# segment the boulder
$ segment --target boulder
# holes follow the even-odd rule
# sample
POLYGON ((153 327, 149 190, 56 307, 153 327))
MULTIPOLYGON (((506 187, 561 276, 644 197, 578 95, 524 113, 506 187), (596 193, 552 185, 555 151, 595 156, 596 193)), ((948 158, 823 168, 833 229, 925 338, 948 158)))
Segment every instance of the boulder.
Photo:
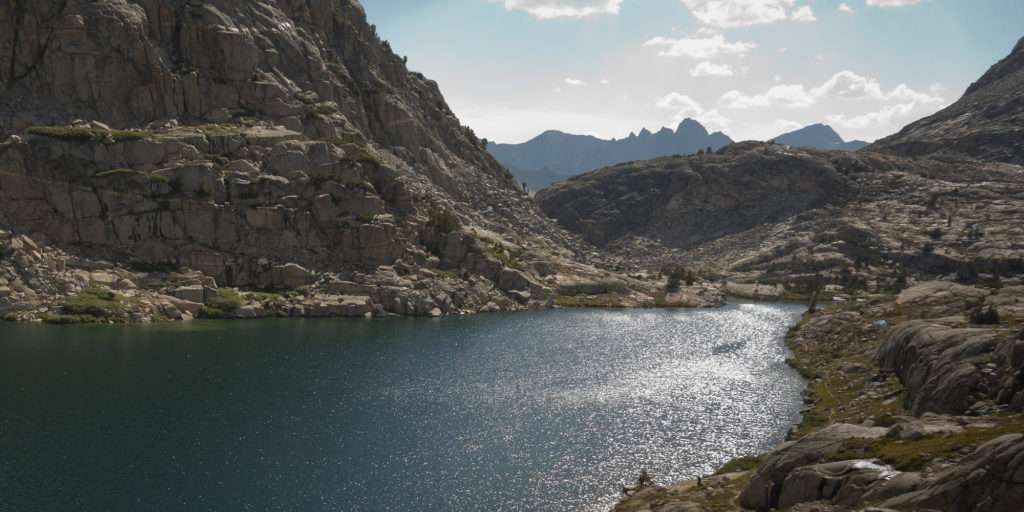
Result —
POLYGON ((905 407, 915 415, 931 412, 953 414, 963 414, 976 402, 976 396, 987 396, 1022 407, 1024 384, 1016 378, 1018 363, 1024 362, 1024 344, 1007 338, 999 331, 990 329, 956 328, 919 320, 905 322, 891 329, 877 350, 876 357, 881 367, 894 370, 906 388, 905 407))
POLYGON ((781 509, 790 508, 799 503, 823 500, 850 506, 858 505, 866 488, 887 481, 899 473, 889 467, 879 465, 869 460, 845 460, 841 461, 799 467, 793 470, 782 483, 776 507, 781 509))
POLYGON ((271 272, 271 281, 273 286, 280 289, 294 289, 303 286, 309 285, 312 281, 313 276, 311 272, 298 264, 292 263, 282 265, 274 266, 271 272))
POLYGON ((1015 433, 1002 436, 985 443, 947 470, 919 484, 917 490, 887 500, 880 506, 903 510, 921 510, 928 509, 956 511, 965 510, 980 512, 1018 512, 1024 500, 1024 434, 1015 433))
POLYGON ((853 439, 877 439, 885 436, 889 429, 878 427, 868 427, 850 424, 839 423, 828 426, 797 441, 786 442, 775 448, 765 459, 752 476, 747 486, 740 495, 741 506, 758 510, 766 510, 777 506, 783 483, 793 470, 799 467, 814 463, 826 456, 838 452, 845 441, 853 439))

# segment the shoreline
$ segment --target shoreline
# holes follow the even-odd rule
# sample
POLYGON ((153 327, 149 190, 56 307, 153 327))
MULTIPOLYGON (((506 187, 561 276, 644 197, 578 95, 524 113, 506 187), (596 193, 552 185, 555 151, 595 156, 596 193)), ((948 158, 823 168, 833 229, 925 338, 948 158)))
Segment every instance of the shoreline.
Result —
MULTIPOLYGON (((1000 457, 1024 444, 1024 417, 1014 388, 999 387, 1007 380, 991 377, 1011 374, 1017 370, 999 358, 996 345, 1024 340, 1024 287, 980 288, 941 281, 927 281, 895 294, 860 302, 834 304, 814 314, 804 314, 801 322, 786 335, 786 344, 795 355, 790 363, 809 383, 803 394, 806 408, 788 441, 766 454, 733 461, 722 467, 732 472, 728 479, 704 480, 713 483, 697 489, 693 480, 665 486, 655 484, 621 500, 612 511, 631 512, 644 510, 717 511, 801 507, 811 503, 820 510, 860 510, 874 505, 886 510, 939 504, 940 486, 966 484, 965 468, 970 468, 976 456, 1000 457), (959 366, 969 379, 998 383, 986 394, 971 386, 957 394, 956 387, 938 393, 919 382, 922 374, 938 366, 961 363, 957 359, 907 362, 893 366, 892 358, 911 343, 925 343, 913 337, 920 332, 943 333, 951 351, 963 350, 971 337, 986 336, 996 344, 975 353, 970 366, 959 366), (970 315, 983 304, 998 312, 999 323, 975 324, 970 315), (809 483, 823 478, 834 487, 826 490, 809 483)), ((971 483, 983 486, 992 484, 992 475, 971 483)), ((1001 492, 1020 492, 1019 484, 1001 492)))

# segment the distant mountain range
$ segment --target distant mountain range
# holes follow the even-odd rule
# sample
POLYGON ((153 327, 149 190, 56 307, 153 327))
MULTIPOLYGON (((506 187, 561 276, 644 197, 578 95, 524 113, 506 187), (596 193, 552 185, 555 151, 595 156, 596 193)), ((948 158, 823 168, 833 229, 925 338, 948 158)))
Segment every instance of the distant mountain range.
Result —
POLYGON ((846 142, 829 126, 818 123, 778 136, 773 139, 776 143, 797 147, 809 147, 826 150, 856 151, 870 144, 859 140, 846 142))
POLYGON ((529 190, 535 191, 557 181, 593 170, 625 162, 648 159, 677 154, 691 154, 710 147, 714 150, 732 143, 732 139, 720 132, 709 133, 699 122, 691 119, 684 119, 674 132, 667 127, 653 133, 644 128, 639 134, 631 133, 628 138, 607 140, 585 135, 575 135, 553 130, 549 130, 526 142, 518 144, 503 144, 491 143, 486 147, 496 159, 512 172, 519 182, 525 182, 529 190))
MULTIPOLYGON (((715 151, 734 142, 731 138, 721 132, 710 133, 697 121, 687 118, 679 124, 675 131, 665 128, 653 133, 646 129, 622 139, 605 140, 593 136, 568 134, 560 131, 549 130, 526 142, 518 144, 489 143, 487 149, 498 161, 511 171, 518 181, 525 183, 529 190, 536 191, 558 181, 593 170, 633 161, 646 160, 663 156, 693 154, 710 148, 715 151)), ((855 151, 869 144, 862 141, 845 142, 831 127, 819 123, 773 138, 775 142, 792 146, 805 146, 819 149, 855 151)))

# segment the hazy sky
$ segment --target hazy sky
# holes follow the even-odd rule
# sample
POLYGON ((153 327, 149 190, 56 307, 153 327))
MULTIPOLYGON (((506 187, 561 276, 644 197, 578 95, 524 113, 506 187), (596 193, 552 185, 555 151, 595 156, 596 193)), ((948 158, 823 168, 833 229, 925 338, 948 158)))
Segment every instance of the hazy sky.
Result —
POLYGON ((499 142, 523 142, 548 129, 617 139, 645 127, 654 131, 664 126, 675 127, 684 117, 693 117, 712 131, 720 130, 736 140, 766 139, 817 121, 831 125, 846 139, 876 140, 955 101, 969 84, 1009 51, 1024 32, 1024 0, 556 0, 362 0, 369 21, 398 54, 408 57, 408 67, 436 81, 453 111, 480 136, 499 142))

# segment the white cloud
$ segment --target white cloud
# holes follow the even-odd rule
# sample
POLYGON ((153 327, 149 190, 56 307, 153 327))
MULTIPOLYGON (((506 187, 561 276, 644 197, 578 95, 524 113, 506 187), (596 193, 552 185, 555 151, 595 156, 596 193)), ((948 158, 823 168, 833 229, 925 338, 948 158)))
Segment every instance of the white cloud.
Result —
POLYGON ((780 134, 789 132, 794 131, 803 127, 805 125, 799 122, 783 119, 777 119, 774 123, 775 128, 779 131, 780 134))
POLYGON ((943 106, 945 101, 936 93, 937 89, 933 87, 930 93, 916 91, 901 83, 890 91, 884 91, 877 80, 859 75, 850 71, 842 71, 837 73, 821 85, 808 90, 802 84, 784 85, 775 85, 763 94, 748 95, 736 90, 731 90, 721 95, 718 104, 728 108, 742 109, 746 108, 778 106, 799 108, 808 107, 825 99, 850 100, 869 100, 877 102, 899 102, 927 106, 931 108, 943 106))
POLYGON ((782 47, 778 49, 778 53, 783 54, 784 54, 787 52, 787 48, 786 47, 782 47))
POLYGON ((731 28, 763 24, 769 24, 788 19, 792 19, 800 21, 815 21, 809 6, 803 6, 790 14, 789 9, 793 7, 797 0, 681 0, 697 20, 708 26, 719 28, 731 28))
POLYGON ((585 81, 571 78, 565 78, 564 83, 571 86, 575 86, 579 87, 583 86, 587 86, 589 84, 585 81))
POLYGON ((692 77, 707 76, 731 76, 735 74, 735 70, 732 66, 721 64, 716 64, 709 61, 703 61, 691 70, 690 73, 692 77))
POLYGON ((677 92, 671 92, 657 102, 657 107, 677 111, 673 118, 673 124, 678 124, 688 117, 696 120, 710 131, 727 131, 731 121, 720 114, 717 109, 706 110, 697 102, 688 96, 677 92))
POLYGON ((801 85, 775 85, 763 94, 749 96, 736 90, 731 90, 721 95, 718 100, 718 104, 728 108, 741 109, 756 107, 782 106, 787 107, 806 107, 812 105, 816 99, 801 85))
POLYGON ((842 12, 850 14, 855 13, 855 10, 849 6, 849 5, 844 2, 839 4, 838 9, 841 13, 842 12))
POLYGON ((790 19, 800 22, 813 22, 817 20, 810 6, 803 6, 793 11, 790 15, 790 19))
POLYGON ((887 8, 909 6, 917 4, 921 2, 921 0, 867 0, 867 5, 870 6, 887 8))
POLYGON ((522 10, 540 19, 551 19, 565 17, 579 18, 599 14, 618 14, 623 0, 486 0, 490 2, 502 2, 506 10, 522 10))
POLYGON ((880 126, 890 126, 897 128, 908 123, 926 116, 945 106, 945 102, 940 98, 925 97, 921 99, 884 106, 879 110, 860 115, 850 116, 839 114, 825 116, 826 121, 830 124, 839 127, 853 129, 862 129, 880 126))
POLYGON ((757 46, 754 42, 728 42, 722 34, 706 29, 701 29, 694 36, 675 39, 659 36, 646 41, 642 46, 662 46, 667 48, 659 51, 659 55, 674 57, 689 57, 697 59, 706 59, 721 55, 744 55, 757 46))

